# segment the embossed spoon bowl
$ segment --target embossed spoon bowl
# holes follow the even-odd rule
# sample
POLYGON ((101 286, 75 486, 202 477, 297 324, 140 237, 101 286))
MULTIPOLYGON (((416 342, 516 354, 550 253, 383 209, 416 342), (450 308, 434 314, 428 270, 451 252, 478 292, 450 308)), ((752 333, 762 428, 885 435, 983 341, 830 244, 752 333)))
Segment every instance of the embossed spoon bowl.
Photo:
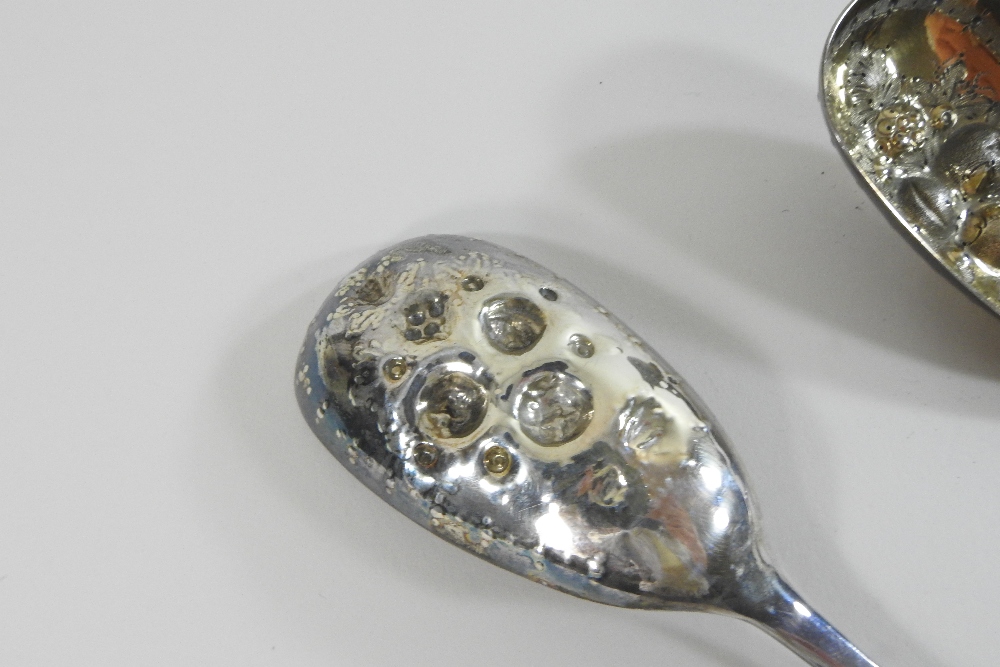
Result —
POLYGON ((822 94, 827 121, 836 143, 863 182, 871 189, 889 217, 930 259, 990 309, 1000 315, 1000 150, 1000 62, 1000 2, 977 0, 857 0, 838 19, 825 48, 822 67, 822 94))
POLYGON ((710 413, 672 368, 631 330, 580 290, 535 263, 493 244, 458 236, 431 236, 408 241, 379 253, 348 275, 328 298, 309 327, 296 370, 296 394, 304 416, 319 439, 359 480, 412 520, 450 542, 512 572, 582 598, 630 608, 706 611, 738 616, 766 630, 810 664, 823 667, 875 665, 790 589, 760 555, 750 499, 732 451, 710 413))

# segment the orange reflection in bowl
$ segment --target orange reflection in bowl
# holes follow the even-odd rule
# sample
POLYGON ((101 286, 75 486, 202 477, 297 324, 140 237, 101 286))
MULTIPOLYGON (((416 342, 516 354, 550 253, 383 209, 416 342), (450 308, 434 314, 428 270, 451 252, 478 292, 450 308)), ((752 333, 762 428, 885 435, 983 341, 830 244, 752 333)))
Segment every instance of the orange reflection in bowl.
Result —
POLYGON ((979 40, 966 26, 952 18, 939 12, 933 12, 926 17, 925 24, 930 44, 943 65, 961 58, 966 66, 968 81, 975 81, 980 93, 996 101, 1000 101, 1000 66, 995 55, 986 47, 979 40))

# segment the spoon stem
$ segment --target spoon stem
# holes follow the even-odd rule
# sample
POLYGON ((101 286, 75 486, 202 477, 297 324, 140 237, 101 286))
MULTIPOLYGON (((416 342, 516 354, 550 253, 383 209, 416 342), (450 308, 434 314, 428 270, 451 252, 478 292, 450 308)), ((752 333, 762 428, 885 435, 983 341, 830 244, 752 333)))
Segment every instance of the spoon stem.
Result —
POLYGON ((786 582, 775 575, 770 593, 762 599, 736 609, 742 618, 763 629, 785 645, 813 667, 879 667, 803 600, 786 582))

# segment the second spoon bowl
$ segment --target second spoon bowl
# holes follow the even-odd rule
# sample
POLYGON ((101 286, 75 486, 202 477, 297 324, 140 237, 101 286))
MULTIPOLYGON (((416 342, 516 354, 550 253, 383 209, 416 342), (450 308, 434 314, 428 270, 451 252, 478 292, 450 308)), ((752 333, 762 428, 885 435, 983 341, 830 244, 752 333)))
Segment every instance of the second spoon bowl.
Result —
POLYGON ((930 259, 996 314, 1000 314, 1000 99, 1000 23, 999 3, 969 0, 858 0, 838 19, 825 48, 822 69, 823 98, 828 124, 841 151, 902 232, 922 249, 930 259))

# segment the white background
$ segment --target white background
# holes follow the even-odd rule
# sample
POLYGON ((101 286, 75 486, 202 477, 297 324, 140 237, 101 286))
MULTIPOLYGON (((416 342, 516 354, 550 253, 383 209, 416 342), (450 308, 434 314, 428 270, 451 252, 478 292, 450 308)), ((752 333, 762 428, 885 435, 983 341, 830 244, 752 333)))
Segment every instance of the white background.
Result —
POLYGON ((364 489, 312 436, 293 402, 293 364, 308 321, 340 277, 379 248, 428 232, 462 233, 504 244, 550 267, 597 298, 639 332, 691 382, 729 432, 759 502, 768 552, 793 586, 882 666, 997 665, 1000 585, 1000 321, 971 303, 902 240, 861 191, 829 140, 817 95, 820 51, 844 0, 540 2, 4 2, 0 18, 0 665, 25 665, 548 665, 794 666, 802 664, 768 636, 737 620, 701 614, 626 611, 574 599, 499 570, 431 536, 364 489))

